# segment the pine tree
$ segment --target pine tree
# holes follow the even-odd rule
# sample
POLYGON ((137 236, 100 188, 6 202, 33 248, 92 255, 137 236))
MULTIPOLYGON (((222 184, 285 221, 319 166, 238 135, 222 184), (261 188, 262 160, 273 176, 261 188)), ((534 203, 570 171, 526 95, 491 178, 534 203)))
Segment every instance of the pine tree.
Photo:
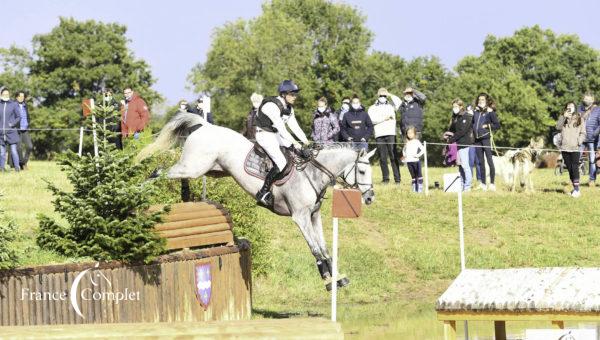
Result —
MULTIPOLYGON (((143 178, 145 164, 134 164, 132 151, 120 151, 108 140, 115 135, 106 127, 113 122, 118 122, 117 113, 111 106, 100 105, 93 111, 99 123, 95 126, 98 134, 98 157, 88 153, 79 157, 76 153, 68 151, 59 162, 72 186, 72 190, 67 191, 49 182, 48 187, 54 197, 53 203, 56 211, 67 221, 68 225, 61 225, 48 216, 40 215, 37 242, 41 248, 49 249, 70 257, 91 257, 97 260, 119 260, 129 262, 143 261, 148 262, 164 251, 165 241, 154 232, 153 228, 156 223, 160 222, 162 214, 167 211, 149 212, 150 200, 157 188, 143 178)), ((86 124, 88 128, 92 128, 91 118, 87 117, 86 124)))

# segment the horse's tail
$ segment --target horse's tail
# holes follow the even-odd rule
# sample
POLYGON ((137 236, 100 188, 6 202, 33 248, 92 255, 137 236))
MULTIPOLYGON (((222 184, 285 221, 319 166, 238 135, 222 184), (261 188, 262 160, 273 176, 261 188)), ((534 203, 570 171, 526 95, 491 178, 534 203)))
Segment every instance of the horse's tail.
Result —
POLYGON ((146 158, 147 158, 158 152, 167 150, 174 146, 187 132, 190 127, 200 124, 203 125, 210 124, 200 116, 192 113, 178 113, 164 126, 155 141, 142 149, 136 157, 136 161, 139 162, 146 158))

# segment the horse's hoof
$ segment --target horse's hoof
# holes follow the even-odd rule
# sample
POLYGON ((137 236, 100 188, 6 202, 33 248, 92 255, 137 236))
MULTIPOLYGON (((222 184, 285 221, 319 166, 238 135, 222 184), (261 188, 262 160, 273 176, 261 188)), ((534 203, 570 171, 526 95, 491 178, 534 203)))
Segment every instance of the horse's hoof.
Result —
POLYGON ((348 286, 350 284, 350 280, 346 277, 343 277, 337 281, 337 284, 338 288, 342 288, 348 286))
MULTIPOLYGON (((348 286, 350 283, 349 279, 346 277, 344 276, 337 280, 337 286, 338 288, 342 288, 348 286)), ((329 278, 326 282, 325 287, 327 291, 331 291, 332 289, 332 285, 331 278, 329 278)))

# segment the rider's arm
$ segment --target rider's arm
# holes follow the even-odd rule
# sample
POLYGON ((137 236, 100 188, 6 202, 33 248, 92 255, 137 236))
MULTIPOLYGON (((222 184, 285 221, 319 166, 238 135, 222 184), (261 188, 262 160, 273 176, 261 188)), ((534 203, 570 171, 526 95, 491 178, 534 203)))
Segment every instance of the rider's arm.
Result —
POLYGON ((296 137, 301 140, 303 144, 308 144, 308 140, 303 131, 300 127, 294 115, 293 112, 288 120, 287 124, 296 137))

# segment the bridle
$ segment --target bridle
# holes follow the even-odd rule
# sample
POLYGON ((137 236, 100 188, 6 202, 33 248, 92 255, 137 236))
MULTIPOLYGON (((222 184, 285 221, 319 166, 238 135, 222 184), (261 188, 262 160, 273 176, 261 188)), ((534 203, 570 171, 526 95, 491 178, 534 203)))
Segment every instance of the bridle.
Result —
POLYGON ((297 170, 304 170, 308 164, 312 164, 316 168, 327 175, 329 178, 329 183, 319 192, 315 187, 309 177, 305 174, 317 196, 317 202, 320 202, 323 198, 328 187, 338 183, 345 188, 351 188, 360 190, 362 195, 373 189, 373 183, 362 183, 358 182, 358 164, 371 164, 365 161, 360 161, 360 157, 358 154, 351 169, 347 173, 343 171, 340 176, 343 182, 337 182, 337 176, 334 174, 321 163, 316 158, 320 150, 323 149, 317 146, 312 149, 311 157, 307 159, 303 159, 296 157, 295 161, 297 170), (355 179, 354 184, 350 185, 346 176, 354 170, 355 179), (360 185, 369 186, 364 191, 360 189, 360 185))
POLYGON ((346 188, 350 188, 357 189, 361 191, 361 195, 373 189, 373 183, 360 183, 358 180, 358 164, 365 164, 370 165, 370 163, 365 161, 360 161, 360 157, 358 155, 351 169, 346 173, 342 173, 340 176, 344 183, 339 183, 346 188), (350 185, 346 177, 354 170, 355 182, 354 184, 350 185), (363 186, 368 186, 368 188, 364 191, 360 189, 361 184, 363 186))

